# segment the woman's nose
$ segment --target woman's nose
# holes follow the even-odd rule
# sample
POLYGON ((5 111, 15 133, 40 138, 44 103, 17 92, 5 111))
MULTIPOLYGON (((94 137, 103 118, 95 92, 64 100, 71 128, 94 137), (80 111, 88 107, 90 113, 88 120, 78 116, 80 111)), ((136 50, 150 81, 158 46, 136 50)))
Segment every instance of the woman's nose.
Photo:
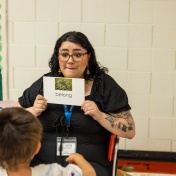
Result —
POLYGON ((73 55, 70 55, 70 56, 67 62, 69 63, 73 63, 74 62, 73 55))

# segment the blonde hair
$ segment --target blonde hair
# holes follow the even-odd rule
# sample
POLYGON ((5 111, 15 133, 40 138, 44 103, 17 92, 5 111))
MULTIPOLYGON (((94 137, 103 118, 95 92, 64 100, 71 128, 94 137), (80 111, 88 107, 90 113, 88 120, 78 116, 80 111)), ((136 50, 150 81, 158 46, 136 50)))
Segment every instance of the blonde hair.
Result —
POLYGON ((15 170, 17 169, 19 164, 23 163, 30 162, 36 150, 37 144, 41 139, 42 137, 42 126, 38 118, 26 110, 22 108, 12 107, 14 108, 7 108, 3 109, 0 113, 0 164, 4 169, 15 170))

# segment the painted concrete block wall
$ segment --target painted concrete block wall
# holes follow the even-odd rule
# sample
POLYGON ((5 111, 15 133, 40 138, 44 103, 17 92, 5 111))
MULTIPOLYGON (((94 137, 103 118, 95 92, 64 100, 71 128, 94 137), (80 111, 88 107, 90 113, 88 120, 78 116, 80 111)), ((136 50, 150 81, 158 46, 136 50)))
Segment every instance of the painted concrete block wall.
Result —
POLYGON ((7 23, 8 29, 8 73, 9 93, 6 98, 17 100, 24 90, 45 73, 49 71, 48 65, 48 60, 52 54, 55 43, 58 37, 64 33, 72 30, 81 31, 86 34, 95 48, 98 60, 105 66, 109 67, 109 73, 126 91, 129 97, 129 102, 132 108, 131 111, 135 119, 136 125, 136 137, 132 140, 128 140, 121 138, 120 147, 122 149, 160 151, 176 152, 176 67, 176 1, 174 0, 8 0, 8 7, 7 11, 8 19, 7 23))

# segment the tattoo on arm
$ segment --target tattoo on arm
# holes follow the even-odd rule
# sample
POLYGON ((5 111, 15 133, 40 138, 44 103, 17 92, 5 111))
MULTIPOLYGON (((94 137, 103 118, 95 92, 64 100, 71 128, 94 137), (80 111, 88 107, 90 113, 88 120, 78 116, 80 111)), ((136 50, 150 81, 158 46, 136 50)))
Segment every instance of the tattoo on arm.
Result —
POLYGON ((118 127, 117 128, 122 130, 123 132, 127 132, 133 130, 132 123, 130 120, 132 117, 130 112, 128 111, 124 111, 126 112, 120 112, 122 113, 115 114, 112 116, 108 114, 107 113, 107 117, 105 119, 109 121, 111 125, 112 128, 118 127), (128 125, 127 125, 122 122, 117 122, 118 121, 120 120, 118 119, 123 119, 121 118, 125 119, 128 125), (117 123, 115 123, 116 121, 117 123))

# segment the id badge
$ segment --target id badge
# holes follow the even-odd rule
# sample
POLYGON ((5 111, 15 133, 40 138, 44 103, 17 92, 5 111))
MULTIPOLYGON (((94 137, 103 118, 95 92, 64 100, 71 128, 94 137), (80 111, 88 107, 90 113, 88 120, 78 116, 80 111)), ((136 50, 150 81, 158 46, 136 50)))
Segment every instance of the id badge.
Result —
MULTIPOLYGON (((77 137, 71 137, 65 138, 63 137, 62 145, 62 149, 61 154, 63 156, 69 156, 71 154, 76 152, 77 143, 76 138, 77 137)), ((57 156, 60 156, 60 149, 61 145, 60 147, 61 141, 61 137, 57 137, 57 156)))

